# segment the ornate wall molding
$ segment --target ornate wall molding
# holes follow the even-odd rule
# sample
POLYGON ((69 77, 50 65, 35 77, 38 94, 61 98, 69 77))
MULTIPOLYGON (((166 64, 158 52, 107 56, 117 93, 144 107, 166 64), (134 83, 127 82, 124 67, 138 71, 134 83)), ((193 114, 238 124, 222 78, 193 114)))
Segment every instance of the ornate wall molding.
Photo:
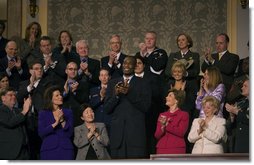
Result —
POLYGON ((132 55, 138 51, 138 43, 143 41, 145 31, 150 30, 156 31, 158 35, 158 45, 169 53, 178 50, 176 43, 176 37, 179 33, 184 31, 190 35, 194 42, 193 51, 196 51, 202 54, 202 50, 206 47, 212 47, 214 50, 215 42, 215 37, 217 33, 223 32, 227 32, 227 1, 225 0, 220 1, 216 0, 137 0, 53 0, 48 0, 48 35, 54 37, 56 40, 60 31, 64 29, 69 30, 72 34, 75 42, 80 39, 88 39, 90 46, 90 54, 97 58, 105 55, 105 53, 108 49, 108 42, 110 35, 115 33, 121 35, 123 42, 123 52, 132 55))

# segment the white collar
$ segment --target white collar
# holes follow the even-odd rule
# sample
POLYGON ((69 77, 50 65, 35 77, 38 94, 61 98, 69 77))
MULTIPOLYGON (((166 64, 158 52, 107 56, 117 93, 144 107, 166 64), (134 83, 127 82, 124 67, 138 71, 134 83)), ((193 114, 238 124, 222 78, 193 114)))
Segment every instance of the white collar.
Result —
POLYGON ((143 78, 144 76, 144 72, 143 72, 139 74, 135 73, 135 76, 143 78))

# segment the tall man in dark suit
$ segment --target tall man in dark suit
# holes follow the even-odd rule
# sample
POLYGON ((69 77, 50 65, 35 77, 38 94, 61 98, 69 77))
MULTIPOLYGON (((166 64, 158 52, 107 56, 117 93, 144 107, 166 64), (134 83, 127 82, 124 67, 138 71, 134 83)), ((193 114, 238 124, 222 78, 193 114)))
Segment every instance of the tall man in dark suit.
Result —
POLYGON ((137 158, 144 158, 146 155, 146 139, 145 118, 145 114, 148 110, 150 106, 151 102, 151 91, 147 83, 140 78, 134 75, 134 71, 136 64, 136 58, 129 56, 124 59, 123 66, 123 77, 116 78, 111 80, 108 85, 106 95, 104 106, 104 109, 107 114, 111 114, 111 132, 110 137, 111 145, 110 143, 111 154, 112 158, 116 159, 137 158))
POLYGON ((40 49, 41 53, 37 59, 39 59, 41 62, 43 66, 44 76, 55 80, 58 84, 60 86, 64 86, 65 80, 66 74, 65 76, 65 71, 66 63, 64 58, 65 57, 60 54, 57 54, 57 52, 53 53, 52 52, 52 47, 51 38, 47 36, 42 36, 40 40, 40 49))
POLYGON ((29 159, 28 149, 27 142, 27 138, 24 120, 25 122, 26 115, 30 108, 31 104, 31 98, 28 98, 24 101, 23 110, 21 111, 13 106, 16 104, 16 93, 14 89, 13 88, 9 88, 2 91, 1 91, 0 95, 2 103, 0 107, 0 159, 11 160, 17 159, 18 160, 25 160, 29 159))
POLYGON ((160 113, 162 113, 165 109, 163 104, 162 91, 162 83, 159 78, 159 75, 156 75, 150 72, 144 70, 145 66, 144 62, 144 58, 140 56, 135 56, 137 63, 135 69, 135 76, 142 78, 147 84, 148 82, 149 87, 151 90, 152 94, 151 105, 149 109, 146 114, 146 127, 147 147, 147 157, 149 158, 151 153, 152 154, 156 154, 156 147, 157 141, 154 136, 154 134, 156 130, 157 121, 160 113))
POLYGON ((3 37, 3 33, 5 29, 5 23, 2 21, 0 21, 0 59, 6 56, 6 52, 5 49, 6 45, 9 40, 3 37))
POLYGON ((63 107, 71 109, 73 114, 74 127, 75 127, 83 123, 80 117, 79 108, 80 110, 80 105, 84 103, 88 103, 89 101, 89 85, 88 81, 85 80, 78 77, 78 67, 76 63, 74 62, 69 62, 67 65, 65 70, 67 77, 64 87, 63 97, 64 99, 63 107))
POLYGON ((76 50, 79 56, 79 57, 75 59, 75 62, 78 66, 78 75, 83 79, 89 82, 90 88, 93 87, 98 86, 100 83, 98 76, 99 78, 100 65, 100 61, 95 59, 93 59, 88 56, 89 52, 89 46, 87 41, 85 40, 80 40, 76 42, 76 50))
POLYGON ((239 61, 239 56, 235 54, 231 53, 226 49, 228 49, 229 39, 228 35, 224 33, 221 33, 217 35, 216 40, 216 50, 217 52, 213 54, 211 54, 209 48, 205 54, 205 59, 201 67, 203 73, 204 71, 205 73, 206 68, 210 66, 214 66, 218 67, 222 75, 223 82, 226 88, 226 93, 228 93, 232 85, 234 79, 234 75, 239 61))
POLYGON ((17 45, 15 42, 16 41, 9 41, 6 46, 6 50, 5 48, 7 54, 5 57, 0 60, 0 72, 6 72, 7 76, 8 74, 9 82, 11 87, 15 88, 15 90, 18 90, 19 82, 20 82, 29 78, 29 75, 28 68, 27 64, 20 59, 17 55, 18 50, 17 45))
POLYGON ((121 52, 121 49, 122 41, 119 35, 114 34, 114 35, 111 36, 110 41, 110 51, 108 51, 108 55, 102 58, 101 59, 101 67, 104 68, 108 69, 110 74, 111 78, 121 77, 123 75, 122 68, 123 61, 126 56, 126 55, 121 52))
POLYGON ((41 140, 39 136, 38 135, 38 115, 39 111, 43 109, 43 96, 46 89, 51 86, 55 84, 57 84, 54 80, 49 77, 44 77, 42 64, 38 61, 33 61, 29 67, 29 71, 31 75, 31 76, 29 80, 22 81, 19 86, 19 89, 17 94, 18 104, 20 108, 23 106, 24 102, 24 98, 31 96, 32 102, 32 104, 31 111, 28 112, 26 124, 29 141, 30 154, 30 158, 34 160, 39 159, 40 148, 41 144, 41 140))

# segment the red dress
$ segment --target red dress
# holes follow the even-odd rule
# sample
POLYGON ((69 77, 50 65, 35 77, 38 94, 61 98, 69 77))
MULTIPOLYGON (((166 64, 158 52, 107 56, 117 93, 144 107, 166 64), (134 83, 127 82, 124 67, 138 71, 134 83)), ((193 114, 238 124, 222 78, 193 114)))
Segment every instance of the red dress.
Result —
POLYGON ((186 146, 184 138, 184 136, 188 128, 189 121, 189 117, 188 113, 183 111, 179 109, 173 113, 169 112, 169 111, 161 113, 159 116, 162 115, 167 116, 165 117, 170 118, 168 125, 166 127, 164 133, 161 128, 162 127, 161 123, 157 120, 157 126, 155 134, 155 137, 158 141, 156 147, 157 149, 156 154, 182 154, 186 153, 186 146))

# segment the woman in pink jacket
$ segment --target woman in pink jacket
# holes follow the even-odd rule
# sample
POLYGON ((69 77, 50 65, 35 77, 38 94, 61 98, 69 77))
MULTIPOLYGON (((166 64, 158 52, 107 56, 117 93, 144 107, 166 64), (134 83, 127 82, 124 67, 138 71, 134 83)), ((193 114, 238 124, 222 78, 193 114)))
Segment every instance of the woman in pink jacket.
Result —
POLYGON ((184 138, 184 136, 188 128, 189 118, 189 117, 188 113, 179 109, 179 107, 182 103, 184 100, 185 96, 185 92, 182 90, 171 89, 168 94, 166 98, 166 104, 169 108, 168 111, 161 113, 158 118, 156 131, 155 133, 155 137, 158 141, 157 145, 156 146, 156 153, 159 154, 182 154, 186 153, 186 146, 184 138))

